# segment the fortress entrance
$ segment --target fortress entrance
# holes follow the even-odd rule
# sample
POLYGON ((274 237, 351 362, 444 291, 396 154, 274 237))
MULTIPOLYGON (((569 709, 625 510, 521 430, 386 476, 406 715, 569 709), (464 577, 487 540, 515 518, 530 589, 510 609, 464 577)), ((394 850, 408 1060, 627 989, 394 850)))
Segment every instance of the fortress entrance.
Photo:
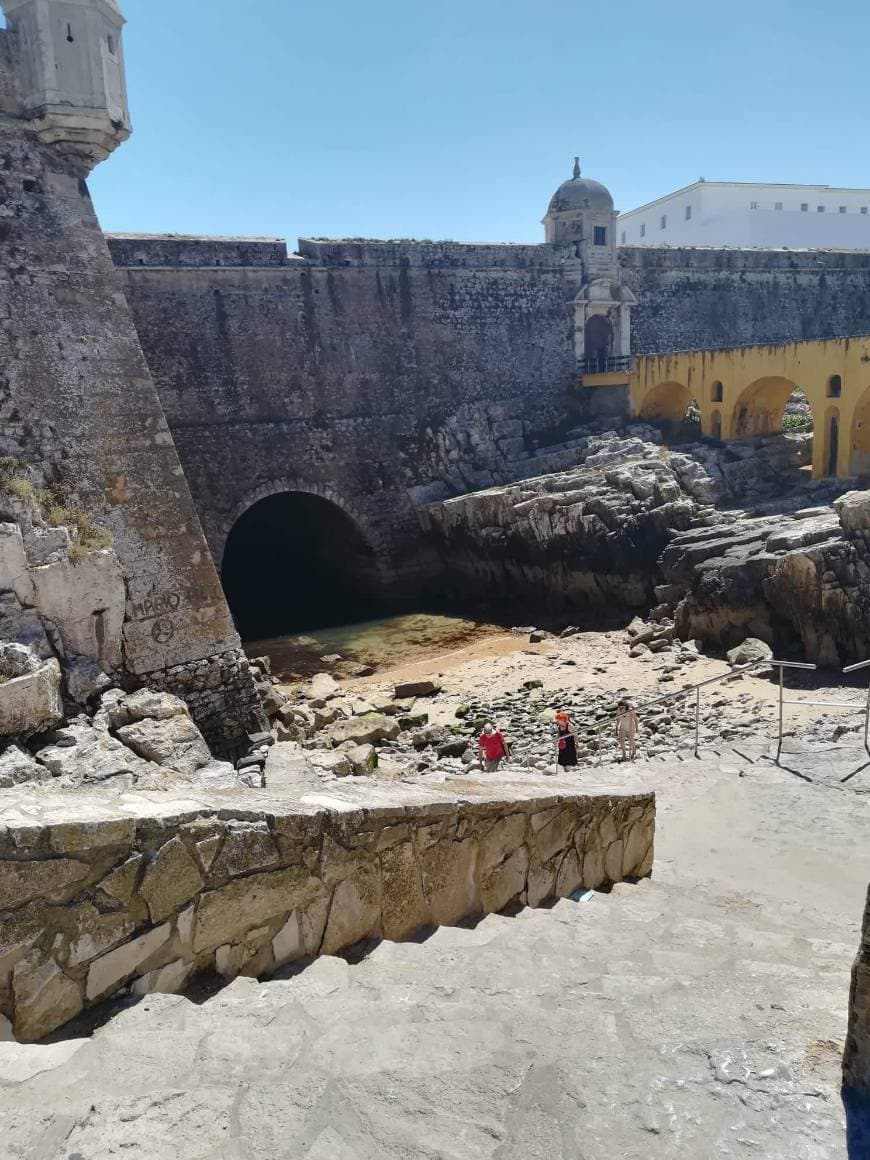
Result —
POLYGON ((299 492, 284 492, 259 500, 240 516, 228 535, 221 570, 223 587, 238 630, 243 640, 255 640, 364 618, 383 610, 377 598, 379 585, 376 556, 354 521, 336 504, 317 495, 299 492))

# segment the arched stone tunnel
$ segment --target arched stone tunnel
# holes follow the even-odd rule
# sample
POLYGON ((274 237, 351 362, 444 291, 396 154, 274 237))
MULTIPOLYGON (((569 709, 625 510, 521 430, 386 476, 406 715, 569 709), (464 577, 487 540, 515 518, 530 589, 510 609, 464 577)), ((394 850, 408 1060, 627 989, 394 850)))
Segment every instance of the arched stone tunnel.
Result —
POLYGON ((289 490, 262 498, 249 507, 235 522, 227 538, 221 568, 223 586, 240 635, 248 641, 365 618, 382 612, 387 605, 376 554, 355 521, 335 503, 318 495, 289 490))

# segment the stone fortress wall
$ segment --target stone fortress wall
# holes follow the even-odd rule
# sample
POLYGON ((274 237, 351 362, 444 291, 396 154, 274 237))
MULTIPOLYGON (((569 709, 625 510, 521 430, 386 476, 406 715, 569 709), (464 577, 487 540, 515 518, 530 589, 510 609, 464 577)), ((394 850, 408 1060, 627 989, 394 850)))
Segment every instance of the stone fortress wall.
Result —
POLYGON ((849 1025, 844 1056, 843 1076, 845 1086, 854 1090, 870 1100, 870 887, 867 898, 859 947, 853 966, 849 1010, 849 1025))
POLYGON ((0 457, 28 466, 41 483, 57 490, 71 508, 85 513, 111 532, 126 586, 119 676, 133 684, 155 679, 187 696, 214 744, 235 748, 245 736, 245 710, 255 704, 251 679, 242 671, 240 646, 164 414, 83 177, 87 167, 59 145, 43 143, 22 117, 17 89, 16 38, 12 32, 0 32, 0 457))
POLYGON ((180 990, 195 973, 212 969, 227 977, 265 974, 303 956, 335 953, 365 938, 405 939, 425 925, 454 924, 468 916, 502 910, 513 902, 535 906, 549 898, 649 874, 653 865, 654 799, 652 793, 558 792, 526 775, 512 782, 469 785, 459 798, 437 787, 394 785, 387 796, 354 785, 356 801, 331 799, 330 809, 252 790, 240 805, 238 794, 194 795, 93 795, 87 800, 45 794, 27 803, 11 791, 0 794, 0 1035, 11 1026, 19 1041, 37 1040, 90 1006, 129 986, 134 994, 180 990))
MULTIPOLYGON (((238 516, 260 497, 282 490, 306 490, 332 499, 354 518, 381 559, 384 579, 400 588, 424 569, 414 503, 505 481, 510 463, 564 423, 590 417, 592 398, 625 413, 628 398, 619 391, 583 391, 578 388, 571 307, 571 257, 565 245, 469 245, 449 242, 301 240, 297 254, 288 255, 280 240, 111 235, 108 246, 124 277, 126 294, 210 545, 219 564, 227 534, 238 516)), ((632 314, 634 352, 870 332, 870 255, 811 252, 623 248, 619 255, 622 276, 639 300, 632 314)))

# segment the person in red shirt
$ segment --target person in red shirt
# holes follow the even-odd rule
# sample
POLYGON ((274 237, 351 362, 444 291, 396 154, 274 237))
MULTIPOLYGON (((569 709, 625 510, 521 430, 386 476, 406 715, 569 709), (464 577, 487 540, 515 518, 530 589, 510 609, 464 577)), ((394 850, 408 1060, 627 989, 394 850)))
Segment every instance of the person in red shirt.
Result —
POLYGON ((491 723, 487 723, 484 727, 483 732, 479 738, 478 746, 479 756, 485 770, 493 772, 497 770, 502 759, 509 756, 509 750, 502 732, 495 729, 491 723))

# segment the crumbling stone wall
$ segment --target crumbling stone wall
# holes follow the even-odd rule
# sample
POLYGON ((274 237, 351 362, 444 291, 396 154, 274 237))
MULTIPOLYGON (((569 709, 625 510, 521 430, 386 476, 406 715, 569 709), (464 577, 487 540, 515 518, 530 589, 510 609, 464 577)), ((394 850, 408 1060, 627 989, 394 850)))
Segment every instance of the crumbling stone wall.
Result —
POLYGON ((853 965, 849 1009, 849 1022, 843 1066, 844 1087, 854 1090, 870 1100, 870 889, 868 889, 867 902, 864 914, 861 942, 853 965))
POLYGON ((407 938, 425 924, 452 924, 469 915, 500 910, 514 901, 537 905, 546 899, 652 872, 655 799, 652 794, 551 793, 532 786, 507 800, 494 790, 459 800, 431 789, 402 787, 389 806, 333 811, 285 802, 254 790, 240 810, 228 796, 194 804, 165 795, 134 803, 64 801, 62 810, 46 796, 23 822, 19 801, 0 793, 0 1011, 0 1034, 7 1019, 19 1040, 38 1040, 89 1006, 128 986, 137 994, 179 990, 197 972, 213 968, 225 976, 262 974, 305 955, 332 954, 366 937, 407 938))
MULTIPOLYGON (((58 147, 43 145, 13 116, 0 117, 0 454, 33 470, 72 507, 110 530, 127 589, 122 638, 122 671, 131 680, 238 650, 239 643, 136 332, 85 185, 58 147)), ((9 111, 18 109, 9 33, 0 32, 0 104, 9 111)), ((223 736, 210 738, 215 744, 239 745, 247 726, 233 705, 234 688, 224 696, 223 736)))

